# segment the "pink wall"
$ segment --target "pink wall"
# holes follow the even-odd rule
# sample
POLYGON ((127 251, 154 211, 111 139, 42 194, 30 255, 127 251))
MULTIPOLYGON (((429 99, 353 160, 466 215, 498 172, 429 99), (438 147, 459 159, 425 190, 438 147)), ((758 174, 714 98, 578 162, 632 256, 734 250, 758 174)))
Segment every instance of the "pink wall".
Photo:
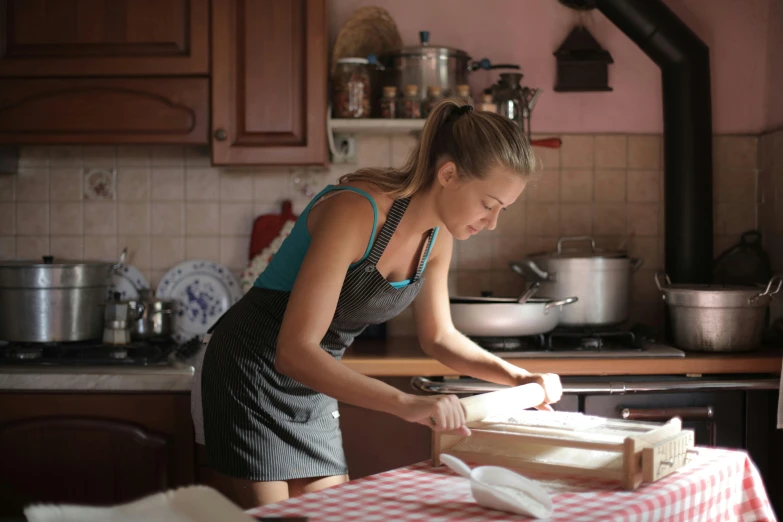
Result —
MULTIPOLYGON (((364 0, 331 0, 331 42, 355 8, 366 5, 377 5, 386 8, 395 20, 405 45, 417 44, 419 30, 430 30, 430 43, 464 49, 476 59, 487 57, 496 63, 519 63, 522 67, 526 85, 545 89, 532 115, 533 132, 607 132, 662 133, 660 69, 632 42, 601 14, 595 11, 584 18, 585 24, 603 47, 610 51, 616 63, 609 66, 610 84, 614 91, 606 93, 558 93, 553 91, 555 80, 555 59, 553 53, 579 18, 578 14, 562 6, 554 0, 364 0)), ((712 63, 713 126, 716 133, 758 133, 766 127, 767 121, 763 100, 767 88, 767 18, 772 0, 664 0, 710 46, 712 63)), ((477 71, 470 81, 475 92, 496 81, 496 73, 477 71)), ((783 86, 783 72, 776 71, 778 90, 783 86)), ((776 100, 780 114, 783 118, 783 101, 776 100)), ((783 38, 783 28, 774 38, 783 38)))
POLYGON ((783 129, 783 0, 770 0, 767 51, 767 76, 765 98, 766 119, 765 124, 767 130, 783 129))

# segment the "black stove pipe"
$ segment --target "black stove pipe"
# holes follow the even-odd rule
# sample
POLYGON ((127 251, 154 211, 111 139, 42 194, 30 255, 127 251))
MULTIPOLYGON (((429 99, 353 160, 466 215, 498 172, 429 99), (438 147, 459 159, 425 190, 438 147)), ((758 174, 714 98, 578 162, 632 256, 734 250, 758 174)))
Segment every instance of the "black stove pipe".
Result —
POLYGON ((712 136, 709 48, 660 0, 595 0, 596 7, 647 54, 660 68, 662 73, 665 218, 665 269, 674 283, 711 283, 713 257, 712 136))

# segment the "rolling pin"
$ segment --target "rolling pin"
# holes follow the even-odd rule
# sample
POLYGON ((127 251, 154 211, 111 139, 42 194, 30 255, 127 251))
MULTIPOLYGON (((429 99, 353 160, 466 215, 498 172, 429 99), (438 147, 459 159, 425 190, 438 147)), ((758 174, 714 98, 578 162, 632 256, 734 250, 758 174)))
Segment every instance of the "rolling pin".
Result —
POLYGON ((544 389, 538 384, 532 383, 519 386, 460 399, 462 405, 466 415, 466 423, 479 421, 492 416, 507 414, 541 405, 545 399, 544 389))

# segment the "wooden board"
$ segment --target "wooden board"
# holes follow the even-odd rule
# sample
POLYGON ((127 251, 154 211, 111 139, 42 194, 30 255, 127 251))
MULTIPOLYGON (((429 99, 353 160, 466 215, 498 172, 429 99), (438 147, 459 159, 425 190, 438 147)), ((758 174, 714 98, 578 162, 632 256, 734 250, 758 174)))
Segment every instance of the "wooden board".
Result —
MULTIPOLYGON (((591 477, 621 482, 626 490, 633 490, 643 482, 652 482, 670 474, 684 465, 694 444, 693 431, 683 430, 680 419, 675 417, 666 423, 642 422, 611 419, 568 412, 515 411, 512 415, 497 415, 468 423, 472 433, 469 437, 448 433, 433 433, 433 465, 440 465, 439 454, 448 453, 475 464, 504 466, 516 469, 560 475, 591 477)), ((482 407, 487 411, 497 410, 485 401, 482 407)))

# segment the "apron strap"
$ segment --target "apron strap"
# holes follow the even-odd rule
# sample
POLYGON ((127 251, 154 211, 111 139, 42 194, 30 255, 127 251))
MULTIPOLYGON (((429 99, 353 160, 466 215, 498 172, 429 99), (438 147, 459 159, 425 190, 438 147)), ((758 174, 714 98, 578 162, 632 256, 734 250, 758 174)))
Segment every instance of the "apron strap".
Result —
POLYGON ((377 264, 397 227, 410 202, 409 198, 395 200, 389 211, 387 218, 374 244, 368 257, 368 261, 373 265, 377 264))
POLYGON ((414 277, 414 281, 419 279, 425 267, 431 251, 434 242, 438 232, 438 228, 436 227, 431 230, 427 240, 424 247, 423 252, 422 258, 420 262, 414 277))

